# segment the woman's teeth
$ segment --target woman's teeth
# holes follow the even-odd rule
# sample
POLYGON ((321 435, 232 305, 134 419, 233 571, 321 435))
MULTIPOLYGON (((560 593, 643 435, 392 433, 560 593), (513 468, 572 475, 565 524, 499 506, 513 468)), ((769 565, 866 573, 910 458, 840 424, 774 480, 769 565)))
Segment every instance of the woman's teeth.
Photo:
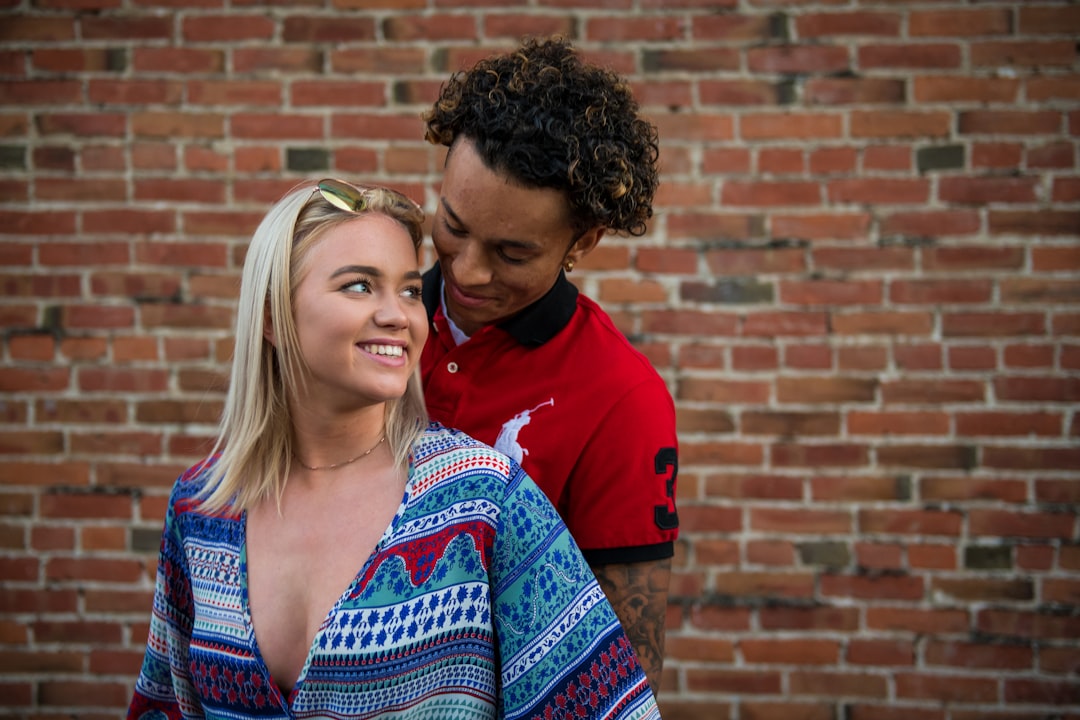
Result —
POLYGON ((362 348, 366 352, 378 355, 393 357, 399 357, 403 355, 403 349, 401 346, 391 345, 363 345, 362 348))

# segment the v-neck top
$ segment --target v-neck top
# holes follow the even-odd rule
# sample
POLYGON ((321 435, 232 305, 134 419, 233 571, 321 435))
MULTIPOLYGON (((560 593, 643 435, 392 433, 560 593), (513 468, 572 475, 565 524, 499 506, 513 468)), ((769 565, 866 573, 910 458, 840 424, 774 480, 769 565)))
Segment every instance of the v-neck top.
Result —
POLYGON ((262 658, 253 631, 247 592, 245 514, 203 512, 198 501, 214 459, 196 465, 179 477, 172 490, 162 538, 148 643, 127 718, 408 718, 451 720, 572 717, 629 720, 660 717, 644 674, 613 611, 554 507, 515 461, 468 436, 432 423, 413 448, 404 498, 370 557, 357 559, 357 573, 318 629, 298 680, 287 698, 279 691, 262 658))

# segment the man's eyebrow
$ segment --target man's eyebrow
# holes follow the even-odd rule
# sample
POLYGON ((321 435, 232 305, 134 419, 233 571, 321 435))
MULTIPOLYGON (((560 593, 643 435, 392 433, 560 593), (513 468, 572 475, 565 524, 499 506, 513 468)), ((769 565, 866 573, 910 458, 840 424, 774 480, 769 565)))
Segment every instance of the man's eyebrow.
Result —
MULTIPOLYGON (((531 252, 538 252, 542 250, 541 246, 534 242, 530 241, 511 238, 498 238, 492 238, 497 243, 510 246, 531 252)), ((459 225, 465 225, 445 197, 440 197, 440 201, 444 209, 454 222, 459 225)))

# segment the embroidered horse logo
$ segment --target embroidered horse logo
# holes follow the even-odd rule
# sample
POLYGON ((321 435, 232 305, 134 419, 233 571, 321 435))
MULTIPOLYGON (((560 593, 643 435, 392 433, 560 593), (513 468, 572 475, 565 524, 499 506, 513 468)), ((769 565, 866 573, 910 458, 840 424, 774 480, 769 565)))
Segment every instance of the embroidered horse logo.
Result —
POLYGON ((531 422, 531 414, 545 406, 554 406, 554 399, 550 398, 549 400, 541 403, 532 408, 518 413, 511 419, 504 423, 494 444, 494 448, 510 457, 520 465, 525 456, 529 454, 527 449, 521 446, 518 440, 518 436, 522 428, 531 422))

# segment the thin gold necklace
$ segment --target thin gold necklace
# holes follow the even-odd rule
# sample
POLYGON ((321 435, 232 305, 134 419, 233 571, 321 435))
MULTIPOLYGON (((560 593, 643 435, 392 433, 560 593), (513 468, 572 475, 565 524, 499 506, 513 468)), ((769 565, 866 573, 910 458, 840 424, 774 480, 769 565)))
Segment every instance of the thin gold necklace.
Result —
POLYGON ((297 457, 297 461, 301 466, 310 471, 318 471, 331 470, 348 465, 368 455, 378 447, 385 439, 385 432, 380 438, 378 442, 366 451, 348 460, 339 463, 321 466, 309 466, 297 457))

